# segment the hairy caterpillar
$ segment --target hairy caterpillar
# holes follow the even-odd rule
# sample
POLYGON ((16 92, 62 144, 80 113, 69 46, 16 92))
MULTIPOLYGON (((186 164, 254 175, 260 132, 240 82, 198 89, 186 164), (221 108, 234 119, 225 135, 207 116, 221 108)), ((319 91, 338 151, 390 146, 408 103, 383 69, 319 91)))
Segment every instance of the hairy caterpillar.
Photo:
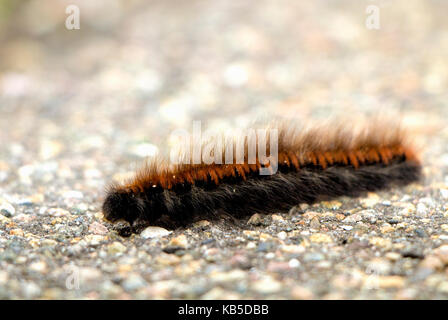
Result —
MULTIPOLYGON (((347 121, 330 121, 324 124, 310 125, 304 127, 291 122, 275 123, 269 127, 278 129, 278 154, 276 161, 265 165, 257 153, 255 162, 250 162, 246 153, 242 163, 238 163, 232 154, 232 163, 220 164, 213 163, 185 164, 170 165, 158 158, 154 159, 138 172, 133 180, 121 185, 114 184, 109 187, 103 206, 103 212, 106 219, 112 222, 119 220, 127 221, 135 232, 145 225, 185 225, 197 218, 212 218, 218 210, 239 218, 254 213, 267 213, 284 210, 300 203, 309 203, 341 196, 358 196, 363 193, 407 184, 419 180, 421 173, 421 165, 413 147, 400 125, 390 120, 377 118, 369 121, 353 121, 348 126, 347 121), (273 175, 259 175, 260 168, 272 168, 274 163, 278 170, 273 175)), ((229 153, 228 144, 223 144, 221 152, 223 158, 229 153)), ((244 147, 247 152, 249 139, 244 137, 244 147)))

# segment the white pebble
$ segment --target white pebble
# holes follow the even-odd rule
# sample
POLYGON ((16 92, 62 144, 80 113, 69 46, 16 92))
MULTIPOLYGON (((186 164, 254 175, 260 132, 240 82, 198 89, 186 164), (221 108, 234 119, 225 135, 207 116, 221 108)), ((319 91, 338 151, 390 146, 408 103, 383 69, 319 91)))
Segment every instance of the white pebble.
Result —
POLYGON ((8 202, 6 200, 0 199, 0 213, 8 217, 9 217, 15 214, 15 208, 8 202))
POLYGON ((421 217, 424 216, 426 216, 427 212, 427 209, 425 204, 423 203, 418 203, 417 208, 417 215, 421 217))
POLYGON ((266 259, 271 259, 275 258, 275 254, 271 252, 269 254, 268 252, 265 256, 266 259))
POLYGON ((163 228, 159 227, 149 226, 151 227, 148 227, 141 232, 140 236, 145 239, 153 238, 157 238, 164 237, 172 233, 172 231, 169 231, 163 228))
POLYGON ((290 260, 289 263, 288 262, 290 268, 296 268, 300 266, 300 262, 296 259, 294 258, 290 260))
POLYGON ((277 236, 279 239, 284 240, 287 238, 287 233, 283 231, 282 231, 278 233, 277 236))

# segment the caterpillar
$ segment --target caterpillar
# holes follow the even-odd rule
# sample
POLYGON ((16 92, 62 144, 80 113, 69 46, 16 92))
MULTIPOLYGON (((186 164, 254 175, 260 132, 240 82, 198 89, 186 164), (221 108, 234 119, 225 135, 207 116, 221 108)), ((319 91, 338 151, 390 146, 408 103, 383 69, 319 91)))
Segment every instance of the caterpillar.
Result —
MULTIPOLYGON (((176 226, 189 224, 197 218, 204 219, 216 217, 218 211, 238 218, 255 213, 270 213, 286 210, 301 203, 311 203, 343 196, 356 197, 365 193, 416 182, 421 178, 421 164, 414 146, 400 124, 390 120, 378 118, 366 121, 330 121, 304 126, 290 121, 273 123, 265 128, 276 129, 275 140, 273 134, 266 134, 267 154, 275 153, 270 142, 276 142, 276 158, 272 157, 269 162, 258 152, 252 160, 248 153, 252 141, 248 135, 243 138, 245 156, 238 161, 232 140, 227 140, 214 151, 215 159, 228 160, 207 163, 200 159, 199 163, 192 163, 193 155, 178 155, 189 163, 171 164, 159 157, 154 158, 138 171, 134 178, 122 184, 110 184, 102 208, 105 219, 111 222, 125 219, 135 233, 148 225, 176 226), (262 169, 269 170, 271 174, 260 174, 262 169)), ((255 142, 263 140, 256 136, 255 142)), ((257 151, 263 149, 257 144, 257 151)))

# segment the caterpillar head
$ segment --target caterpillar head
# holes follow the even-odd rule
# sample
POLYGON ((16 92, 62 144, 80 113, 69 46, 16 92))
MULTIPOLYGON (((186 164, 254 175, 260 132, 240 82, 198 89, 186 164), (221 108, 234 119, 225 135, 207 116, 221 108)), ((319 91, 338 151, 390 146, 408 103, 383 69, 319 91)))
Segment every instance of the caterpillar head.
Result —
POLYGON ((131 223, 137 219, 138 217, 142 215, 144 207, 143 204, 143 200, 135 195, 132 191, 123 190, 116 188, 111 188, 107 193, 102 209, 105 219, 111 222, 115 222, 119 220, 123 220, 127 221, 131 223))

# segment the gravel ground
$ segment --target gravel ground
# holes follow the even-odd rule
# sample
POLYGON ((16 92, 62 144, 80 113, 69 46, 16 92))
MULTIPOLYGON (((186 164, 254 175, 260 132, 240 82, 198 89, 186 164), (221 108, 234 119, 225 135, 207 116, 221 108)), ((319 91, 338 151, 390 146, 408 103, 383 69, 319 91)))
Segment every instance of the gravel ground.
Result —
POLYGON ((447 3, 443 1, 338 1, 338 5, 325 1, 188 1, 113 1, 79 1, 82 29, 69 31, 64 28, 66 1, 39 0, 18 2, 10 1, 12 9, 0 9, 0 153, 0 298, 5 299, 129 299, 252 299, 448 299, 448 139, 447 122, 448 52, 447 3), (335 112, 371 113, 379 110, 400 112, 421 147, 425 179, 420 183, 355 199, 343 198, 310 206, 302 205, 267 216, 254 215, 246 220, 200 221, 185 229, 167 230, 150 226, 142 234, 123 237, 102 218, 101 207, 106 183, 127 178, 145 157, 168 152, 170 132, 177 128, 190 128, 193 120, 201 120, 204 127, 225 128, 241 125, 256 117, 279 116, 319 119, 335 112), (366 7, 372 4, 380 7, 381 29, 372 31, 365 27, 366 7))

